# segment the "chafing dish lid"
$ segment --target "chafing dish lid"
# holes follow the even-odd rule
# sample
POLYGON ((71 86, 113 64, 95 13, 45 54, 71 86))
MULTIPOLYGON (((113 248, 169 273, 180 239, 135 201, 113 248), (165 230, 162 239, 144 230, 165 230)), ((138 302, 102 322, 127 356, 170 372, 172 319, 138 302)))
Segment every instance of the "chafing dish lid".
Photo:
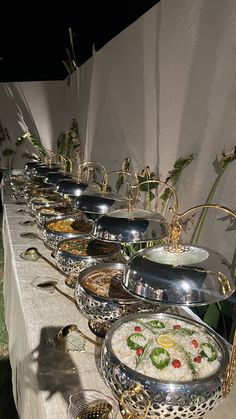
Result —
POLYGON ((71 179, 71 177, 68 173, 60 171, 54 171, 49 173, 48 173, 46 177, 43 179, 44 183, 52 185, 54 185, 59 181, 65 179, 71 179))
POLYGON ((92 232, 93 236, 102 240, 127 243, 143 242, 151 240, 156 240, 164 237, 168 235, 168 229, 164 219, 161 215, 145 210, 135 209, 137 210, 128 211, 128 209, 123 209, 119 210, 113 211, 108 214, 103 215, 96 220, 92 232))
POLYGON ((96 185, 89 182, 77 182, 73 180, 68 179, 64 179, 59 181, 58 181, 55 187, 55 192, 56 192, 73 196, 79 196, 83 194, 90 187, 95 188, 96 191, 96 185))
POLYGON ((105 214, 111 211, 118 209, 123 208, 127 206, 127 200, 124 198, 117 199, 116 195, 107 194, 101 195, 103 194, 96 194, 92 195, 85 194, 75 199, 73 203, 73 207, 82 211, 95 214, 105 214))
POLYGON ((49 166, 45 165, 34 166, 31 172, 34 176, 43 177, 45 177, 48 173, 53 172, 59 171, 61 169, 58 166, 54 165, 49 166))
POLYGON ((155 246, 153 247, 144 249, 138 252, 129 260, 123 281, 123 285, 127 291, 139 298, 169 305, 201 305, 208 304, 220 301, 232 295, 235 290, 235 278, 231 275, 230 266, 226 259, 221 255, 213 250, 202 247, 190 246, 188 251, 181 253, 171 253, 162 246, 155 246))

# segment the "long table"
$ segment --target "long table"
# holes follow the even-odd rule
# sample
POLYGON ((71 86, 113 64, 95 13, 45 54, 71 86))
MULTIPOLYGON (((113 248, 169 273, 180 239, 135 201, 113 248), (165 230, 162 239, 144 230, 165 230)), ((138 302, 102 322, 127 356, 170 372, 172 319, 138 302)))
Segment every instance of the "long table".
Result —
MULTIPOLYGON (((3 220, 3 236, 5 265, 4 280, 4 294, 6 323, 9 335, 9 350, 12 373, 13 393, 18 412, 21 419, 63 419, 67 417, 68 396, 75 393, 80 389, 98 389, 109 395, 110 391, 102 379, 100 368, 100 349, 86 340, 84 352, 64 352, 56 348, 54 338, 62 327, 71 324, 76 324, 88 336, 95 339, 88 327, 87 322, 75 305, 57 292, 53 292, 37 287, 37 279, 47 276, 58 280, 59 287, 67 293, 74 293, 64 283, 65 277, 46 264, 42 259, 35 262, 23 260, 20 256, 27 248, 32 246, 37 247, 42 254, 53 261, 49 250, 44 246, 43 241, 35 239, 25 239, 19 235, 24 232, 32 232, 41 234, 36 226, 29 227, 19 224, 32 218, 18 211, 27 207, 13 203, 9 197, 5 196, 3 220)), ((207 419, 234 419, 236 410, 236 385, 234 384, 231 394, 218 408, 204 417, 207 419)))

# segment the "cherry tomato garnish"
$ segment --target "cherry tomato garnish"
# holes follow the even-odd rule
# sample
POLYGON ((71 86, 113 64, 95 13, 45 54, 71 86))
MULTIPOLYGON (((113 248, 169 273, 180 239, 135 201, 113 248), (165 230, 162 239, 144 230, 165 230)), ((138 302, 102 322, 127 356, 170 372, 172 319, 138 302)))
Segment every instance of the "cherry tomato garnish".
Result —
POLYGON ((193 341, 192 339, 192 345, 196 348, 198 348, 198 341, 194 339, 193 341))
POLYGON ((134 329, 135 332, 141 332, 141 330, 142 330, 140 326, 135 326, 134 329))
POLYGON ((194 362, 197 363, 201 363, 202 357, 200 356, 198 356, 194 358, 194 362))
POLYGON ((176 359, 175 358, 172 362, 172 366, 175 368, 180 368, 181 367, 181 363, 180 360, 176 359))
POLYGON ((141 356, 144 351, 144 348, 138 348, 136 351, 137 356, 141 356))

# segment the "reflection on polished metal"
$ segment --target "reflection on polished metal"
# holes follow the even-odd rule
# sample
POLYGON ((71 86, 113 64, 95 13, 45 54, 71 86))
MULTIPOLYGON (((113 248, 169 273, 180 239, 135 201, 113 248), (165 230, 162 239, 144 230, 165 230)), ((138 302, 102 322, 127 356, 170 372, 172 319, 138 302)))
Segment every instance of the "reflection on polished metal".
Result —
POLYGON ((52 172, 56 172, 60 170, 60 167, 53 164, 54 165, 41 165, 33 167, 33 168, 31 171, 31 176, 37 178, 44 178, 48 173, 52 172))
POLYGON ((78 209, 86 213, 95 214, 105 214, 111 211, 127 207, 127 199, 123 198, 117 199, 117 196, 112 194, 100 194, 98 193, 93 195, 84 194, 74 200, 73 204, 73 208, 78 209))
POLYGON ((177 253, 169 252, 164 246, 156 246, 151 248, 147 248, 138 252, 128 263, 126 272, 123 282, 125 289, 133 295, 145 300, 171 305, 200 305, 209 304, 220 301, 232 295, 235 290, 235 280, 231 274, 230 269, 230 265, 224 257, 218 253, 203 247, 189 246, 188 250, 182 253, 177 253))
POLYGON ((107 193, 108 180, 108 176, 116 174, 122 175, 125 180, 127 187, 131 188, 131 184, 128 180, 128 177, 132 178, 136 180, 134 176, 127 172, 121 171, 113 171, 105 176, 104 182, 102 188, 102 193, 88 194, 87 192, 74 200, 73 205, 75 209, 78 209, 86 213, 93 214, 99 214, 101 215, 113 211, 120 209, 123 209, 127 207, 128 201, 126 197, 118 196, 117 194, 107 193))
POLYGON ((57 182, 54 189, 55 192, 65 195, 68 195, 77 197, 81 195, 86 191, 88 191, 95 192, 99 190, 99 186, 91 182, 78 182, 74 180, 66 179, 64 179, 57 182))
POLYGON ((44 165, 44 163, 39 161, 31 161, 27 163, 26 163, 24 167, 24 170, 25 174, 29 176, 31 174, 31 170, 35 167, 37 166, 44 165))
POLYGON ((91 234, 96 238, 107 241, 126 243, 132 243, 143 242, 151 240, 155 240, 166 237, 168 234, 168 228, 164 218, 160 215, 147 210, 136 209, 131 211, 128 209, 120 209, 122 210, 113 211, 105 215, 103 215, 96 220, 91 234))
POLYGON ((68 174, 68 173, 60 171, 55 171, 47 174, 47 175, 43 180, 44 183, 51 185, 55 185, 61 180, 67 179, 71 179, 71 175, 68 174))
POLYGON ((148 210, 138 209, 132 209, 132 203, 135 206, 137 198, 137 193, 134 197, 134 191, 137 191, 140 186, 144 184, 151 184, 155 183, 164 185, 172 191, 175 201, 175 205, 174 207, 177 212, 178 208, 178 199, 174 188, 167 183, 157 179, 149 181, 150 180, 131 186, 128 198, 128 208, 112 211, 105 215, 103 215, 96 220, 91 234, 96 238, 107 241, 126 243, 133 243, 144 242, 152 240, 157 240, 166 237, 169 233, 166 221, 161 215, 148 210))

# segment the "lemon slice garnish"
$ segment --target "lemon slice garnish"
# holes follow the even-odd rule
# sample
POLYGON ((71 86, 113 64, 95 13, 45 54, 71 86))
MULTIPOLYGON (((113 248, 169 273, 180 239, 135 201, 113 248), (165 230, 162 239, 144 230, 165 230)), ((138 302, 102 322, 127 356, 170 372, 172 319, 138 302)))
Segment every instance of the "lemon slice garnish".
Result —
POLYGON ((175 344, 175 342, 171 335, 166 334, 162 334, 158 336, 157 340, 158 344, 165 348, 170 348, 174 346, 175 344))

